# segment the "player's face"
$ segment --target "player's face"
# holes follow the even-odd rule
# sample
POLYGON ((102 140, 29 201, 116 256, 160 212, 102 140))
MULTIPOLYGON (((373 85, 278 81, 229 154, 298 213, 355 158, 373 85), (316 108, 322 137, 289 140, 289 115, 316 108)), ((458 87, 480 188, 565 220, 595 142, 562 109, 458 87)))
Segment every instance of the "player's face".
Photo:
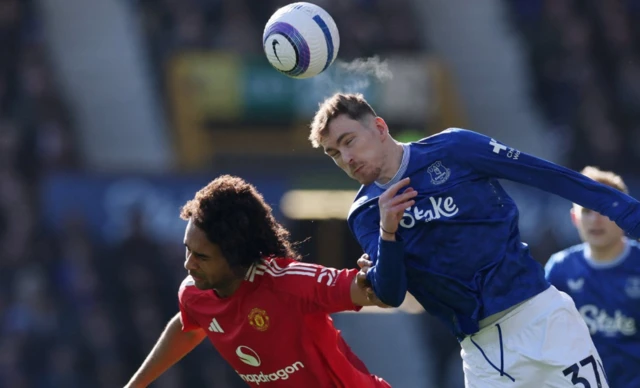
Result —
POLYGON ((619 242, 625 233, 616 224, 607 217, 589 209, 584 208, 575 204, 571 210, 572 220, 578 231, 582 240, 586 242, 593 247, 598 248, 606 248, 619 242))
POLYGON ((233 283, 237 281, 237 277, 232 270, 227 261, 223 256, 218 246, 210 242, 204 231, 196 226, 193 222, 189 221, 185 230, 184 243, 186 249, 184 266, 194 280, 196 287, 201 290, 208 289, 228 289, 233 283))
POLYGON ((385 157, 382 146, 387 137, 388 129, 384 120, 378 117, 366 117, 359 121, 351 119, 346 115, 340 115, 331 121, 326 135, 321 139, 321 144, 326 154, 350 177, 365 185, 374 182, 380 176, 385 157))

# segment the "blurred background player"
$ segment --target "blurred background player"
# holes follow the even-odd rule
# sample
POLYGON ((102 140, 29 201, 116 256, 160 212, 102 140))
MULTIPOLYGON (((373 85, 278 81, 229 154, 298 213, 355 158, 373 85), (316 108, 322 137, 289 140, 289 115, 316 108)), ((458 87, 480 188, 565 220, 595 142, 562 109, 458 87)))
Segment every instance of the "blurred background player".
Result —
MULTIPOLYGON (((185 233, 186 260, 184 266, 189 274, 180 286, 179 295, 180 313, 172 318, 152 351, 127 386, 131 388, 147 386, 199 344, 207 336, 217 350, 250 387, 269 382, 271 387, 325 387, 334 386, 357 387, 390 387, 385 381, 370 374, 365 366, 351 350, 334 327, 328 314, 346 310, 359 310, 358 306, 369 305, 365 293, 355 284, 356 270, 338 270, 297 261, 299 257, 288 240, 289 233, 272 216, 271 209, 254 187, 239 178, 226 175, 218 178, 202 189, 182 208, 181 217, 188 222, 185 233)), ((394 250, 395 243, 389 242, 386 247, 394 250)))
POLYGON ((426 310, 442 319, 461 342, 467 387, 500 386, 534 387, 542 383, 554 386, 573 386, 578 372, 572 370, 579 363, 593 362, 594 368, 582 374, 593 386, 604 387, 607 383, 595 362, 600 360, 586 327, 570 298, 549 285, 539 264, 531 257, 528 246, 521 241, 518 225, 518 207, 498 182, 498 177, 526 184, 595 208, 608 215, 634 236, 640 235, 640 203, 629 196, 568 169, 521 152, 476 132, 454 128, 410 144, 397 143, 390 135, 388 126, 360 94, 338 94, 324 100, 312 121, 310 139, 314 147, 320 147, 349 176, 362 184, 351 208, 348 220, 353 233, 374 264, 367 273, 367 280, 379 299, 390 306, 400 306, 408 289, 426 310), (414 204, 393 226, 377 214, 387 207, 384 191, 399 184, 408 187, 396 197, 402 202, 411 199, 414 204), (380 236, 396 236, 404 242, 406 262, 402 257, 378 256, 380 236))
MULTIPOLYGON (((640 335, 637 324, 640 320, 640 246, 637 241, 629 240, 620 228, 606 216, 574 203, 571 212, 571 219, 577 230, 583 243, 571 247, 552 255, 545 267, 546 277, 555 287, 571 296, 587 324, 595 344, 602 358, 609 382, 612 387, 627 388, 640 387, 640 335)), ((620 175, 593 167, 586 167, 581 171, 585 176, 625 193, 629 193, 627 187, 620 175)))

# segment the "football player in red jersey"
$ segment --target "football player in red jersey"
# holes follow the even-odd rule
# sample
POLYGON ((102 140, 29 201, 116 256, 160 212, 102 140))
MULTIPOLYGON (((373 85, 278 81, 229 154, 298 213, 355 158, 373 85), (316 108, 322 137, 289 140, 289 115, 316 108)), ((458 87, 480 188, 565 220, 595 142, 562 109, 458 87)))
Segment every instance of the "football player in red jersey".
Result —
MULTIPOLYGON (((145 361, 126 386, 131 388, 145 387, 197 346, 206 337, 249 386, 286 387, 326 387, 365 388, 391 387, 388 383, 369 372, 364 364, 352 351, 334 326, 329 314, 341 311, 356 310, 365 305, 380 304, 378 300, 369 299, 364 288, 357 285, 357 269, 336 269, 299 262, 297 254, 288 240, 289 232, 273 218, 271 209, 253 186, 239 178, 226 175, 216 179, 202 189, 182 208, 181 217, 188 222, 185 233, 186 258, 184 266, 188 273, 178 292, 180 311, 169 323, 145 361)), ((381 207, 381 212, 394 213, 392 218, 399 218, 411 202, 399 196, 395 203, 381 207)), ((402 242, 388 241, 381 235, 381 255, 393 249, 395 255, 403 250, 402 242)), ((394 197, 401 185, 390 188, 390 197, 394 197)), ((361 271, 358 278, 363 279, 365 274, 361 271)))

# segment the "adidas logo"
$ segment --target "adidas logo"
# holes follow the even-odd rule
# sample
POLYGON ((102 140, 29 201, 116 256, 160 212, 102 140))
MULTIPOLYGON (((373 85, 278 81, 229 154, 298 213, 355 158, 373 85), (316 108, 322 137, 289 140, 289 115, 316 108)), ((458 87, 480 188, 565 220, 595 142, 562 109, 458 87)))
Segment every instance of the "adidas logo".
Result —
POLYGON ((216 319, 217 318, 213 318, 212 321, 209 326, 209 331, 219 333, 224 333, 224 331, 219 324, 216 319))

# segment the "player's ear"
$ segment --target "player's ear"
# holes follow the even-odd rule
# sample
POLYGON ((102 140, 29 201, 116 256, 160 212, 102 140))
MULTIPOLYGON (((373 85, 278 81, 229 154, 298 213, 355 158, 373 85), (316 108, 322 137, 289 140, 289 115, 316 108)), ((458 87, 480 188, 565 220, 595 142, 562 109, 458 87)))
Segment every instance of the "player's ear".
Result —
POLYGON ((577 227, 578 225, 578 221, 575 206, 572 206, 570 210, 571 222, 572 220, 573 225, 577 227))
POLYGON ((376 130, 378 131, 381 136, 385 136, 388 132, 388 127, 384 119, 380 117, 375 117, 374 122, 376 130))

